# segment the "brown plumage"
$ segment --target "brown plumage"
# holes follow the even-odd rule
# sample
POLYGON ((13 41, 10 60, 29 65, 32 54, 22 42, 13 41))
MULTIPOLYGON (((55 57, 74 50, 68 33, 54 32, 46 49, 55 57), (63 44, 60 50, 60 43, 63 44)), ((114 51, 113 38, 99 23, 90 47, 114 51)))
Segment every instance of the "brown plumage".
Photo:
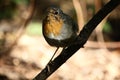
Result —
POLYGON ((78 26, 76 22, 75 24, 75 21, 69 16, 62 12, 62 10, 57 7, 49 7, 46 11, 47 14, 46 15, 44 19, 43 20, 43 31, 42 29, 44 37, 46 41, 47 41, 49 45, 57 47, 57 49, 52 57, 50 61, 51 61, 57 51, 59 47, 63 47, 63 49, 68 46, 72 44, 72 42, 76 39, 78 30, 78 26))

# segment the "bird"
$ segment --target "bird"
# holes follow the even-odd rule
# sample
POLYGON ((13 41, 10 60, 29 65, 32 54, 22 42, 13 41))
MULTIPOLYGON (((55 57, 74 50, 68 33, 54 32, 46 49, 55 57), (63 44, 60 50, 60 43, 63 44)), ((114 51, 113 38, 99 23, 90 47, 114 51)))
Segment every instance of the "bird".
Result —
POLYGON ((77 34, 79 30, 78 24, 72 19, 73 18, 63 12, 59 7, 53 6, 51 6, 47 8, 45 12, 45 16, 42 23, 42 32, 45 39, 50 46, 52 46, 57 47, 57 48, 54 53, 49 62, 47 63, 51 62, 59 48, 62 47, 64 49, 68 46, 72 44, 75 40, 78 34, 77 34))

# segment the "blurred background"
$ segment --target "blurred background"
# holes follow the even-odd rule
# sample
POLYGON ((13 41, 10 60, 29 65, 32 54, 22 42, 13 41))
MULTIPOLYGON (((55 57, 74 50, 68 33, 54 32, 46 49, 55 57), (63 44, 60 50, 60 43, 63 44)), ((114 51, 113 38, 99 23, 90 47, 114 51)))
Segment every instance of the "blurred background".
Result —
MULTIPOLYGON (((78 23, 80 30, 81 30, 86 23, 106 4, 110 0, 0 0, 0 80, 30 80, 34 78, 46 65, 47 63, 50 59, 54 52, 56 48, 54 47, 49 46, 44 39, 42 33, 42 20, 44 16, 44 12, 47 7, 51 5, 56 5, 60 7, 63 11, 65 13, 69 15, 78 23)), ((47 80, 120 80, 120 26, 120 6, 119 6, 109 14, 97 27, 93 32, 86 44, 84 48, 82 48, 75 54, 64 64, 47 80)), ((61 49, 57 53, 56 57, 60 53, 61 49)))

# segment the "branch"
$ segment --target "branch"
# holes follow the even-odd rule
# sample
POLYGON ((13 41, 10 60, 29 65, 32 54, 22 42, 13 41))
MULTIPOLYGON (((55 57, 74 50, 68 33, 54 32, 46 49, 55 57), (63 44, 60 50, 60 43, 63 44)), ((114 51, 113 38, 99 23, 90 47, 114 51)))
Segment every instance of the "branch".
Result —
POLYGON ((109 2, 99 11, 98 12, 83 28, 79 35, 77 40, 75 41, 80 43, 69 46, 61 52, 61 54, 56 58, 41 71, 34 79, 35 80, 45 80, 55 71, 64 63, 78 50, 85 44, 89 37, 92 32, 101 21, 114 9, 119 5, 120 1, 120 0, 112 0, 109 2), (49 65, 49 69, 48 71, 48 67, 49 65))
POLYGON ((80 31, 83 27, 84 25, 84 20, 83 13, 80 1, 78 0, 72 0, 73 2, 74 7, 76 12, 77 18, 78 23, 80 31))
POLYGON ((87 42, 84 46, 88 48, 102 48, 102 49, 106 48, 111 49, 115 49, 120 48, 120 42, 99 42, 99 43, 95 41, 87 41, 87 42), (112 46, 111 47, 111 45, 112 45, 112 46), (104 46, 105 46, 105 47, 104 48, 104 46))

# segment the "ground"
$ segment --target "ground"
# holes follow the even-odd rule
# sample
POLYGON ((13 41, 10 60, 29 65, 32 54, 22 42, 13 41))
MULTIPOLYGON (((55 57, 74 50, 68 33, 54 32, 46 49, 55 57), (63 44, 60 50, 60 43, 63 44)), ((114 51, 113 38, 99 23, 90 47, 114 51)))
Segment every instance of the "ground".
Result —
MULTIPOLYGON (((106 49, 98 49, 89 48, 86 46, 83 48, 82 48, 75 53, 75 54, 52 75, 47 79, 50 80, 120 80, 120 62, 119 64, 120 58, 120 54, 119 49, 110 50, 106 49)), ((4 57, 0 58, 0 80, 28 80, 28 79, 30 80, 34 78, 46 65, 47 63, 50 59, 54 52, 56 48, 51 46, 47 44, 43 37, 44 36, 30 36, 25 34, 18 40, 17 44, 12 51, 9 56, 7 55, 4 57)), ((60 54, 61 49, 60 49, 57 54, 56 56, 60 54)))

